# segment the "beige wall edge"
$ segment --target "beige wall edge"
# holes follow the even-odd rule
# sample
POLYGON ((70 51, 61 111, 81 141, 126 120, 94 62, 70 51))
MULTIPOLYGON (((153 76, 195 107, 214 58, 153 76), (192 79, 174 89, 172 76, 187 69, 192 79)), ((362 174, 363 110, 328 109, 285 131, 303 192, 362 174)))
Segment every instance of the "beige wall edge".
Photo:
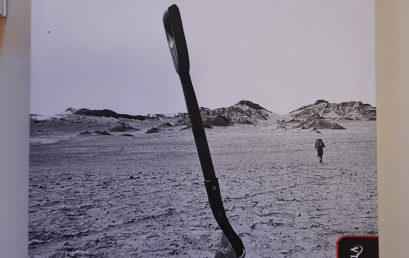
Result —
POLYGON ((409 112, 408 108, 409 98, 409 0, 376 0, 376 74, 378 122, 377 126, 378 150, 378 191, 380 251, 381 257, 408 258, 409 238, 409 147, 409 112))
POLYGON ((17 258, 28 257, 28 169, 29 99, 30 73, 29 67, 30 63, 30 0, 13 0, 8 2, 6 18, 0 18, 0 145, 0 258, 17 258))

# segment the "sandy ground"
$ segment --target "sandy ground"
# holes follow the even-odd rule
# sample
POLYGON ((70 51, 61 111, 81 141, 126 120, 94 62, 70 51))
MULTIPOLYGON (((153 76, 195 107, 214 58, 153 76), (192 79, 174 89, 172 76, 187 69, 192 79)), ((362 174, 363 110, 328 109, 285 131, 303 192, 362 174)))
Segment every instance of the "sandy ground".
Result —
MULTIPOLYGON (((212 215, 208 204, 201 171, 191 131, 174 128, 155 134, 146 134, 142 131, 133 133, 134 137, 116 136, 77 136, 68 133, 58 141, 40 141, 33 139, 30 152, 29 209, 29 257, 214 257, 221 234, 212 215)), ((377 234, 376 151, 376 122, 352 122, 347 125, 348 130, 322 130, 321 134, 311 131, 278 131, 266 126, 243 125, 226 128, 207 129, 207 134, 227 213, 231 223, 244 242, 249 257, 335 257, 335 242, 341 234, 377 234), (319 164, 314 147, 315 138, 322 138, 326 145, 323 164, 319 164)))

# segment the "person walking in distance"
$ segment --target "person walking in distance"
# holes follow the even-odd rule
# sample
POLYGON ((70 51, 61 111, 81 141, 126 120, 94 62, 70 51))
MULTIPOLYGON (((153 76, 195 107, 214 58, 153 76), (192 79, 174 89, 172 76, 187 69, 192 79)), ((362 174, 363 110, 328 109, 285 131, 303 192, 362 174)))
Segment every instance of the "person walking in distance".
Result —
POLYGON ((322 163, 323 153, 323 149, 326 147, 322 139, 317 139, 315 143, 315 149, 317 150, 317 154, 319 158, 319 162, 322 163))

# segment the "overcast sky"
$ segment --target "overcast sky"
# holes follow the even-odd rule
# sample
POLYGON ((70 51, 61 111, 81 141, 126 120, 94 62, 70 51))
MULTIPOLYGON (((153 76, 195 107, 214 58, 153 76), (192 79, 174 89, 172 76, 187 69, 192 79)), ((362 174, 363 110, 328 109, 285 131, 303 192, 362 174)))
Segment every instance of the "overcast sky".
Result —
POLYGON ((108 108, 122 113, 139 114, 185 112, 186 108, 179 79, 175 71, 167 44, 162 22, 162 14, 170 4, 177 3, 180 8, 190 56, 192 79, 200 106, 213 108, 231 105, 242 99, 251 100, 276 113, 283 114, 321 98, 334 102, 358 100, 375 105, 374 46, 374 0, 267 0, 251 1, 233 0, 213 1, 93 0, 32 0, 32 62, 31 113, 56 114, 69 107, 108 108))

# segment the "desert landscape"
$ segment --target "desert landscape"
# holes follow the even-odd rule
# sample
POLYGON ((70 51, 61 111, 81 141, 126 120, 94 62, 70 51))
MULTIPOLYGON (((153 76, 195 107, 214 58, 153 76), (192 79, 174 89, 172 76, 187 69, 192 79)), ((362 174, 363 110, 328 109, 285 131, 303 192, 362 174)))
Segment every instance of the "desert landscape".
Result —
MULTIPOLYGON (((54 116, 30 115, 29 233, 29 257, 215 257, 221 235, 208 204, 201 170, 187 114, 183 113, 172 115, 159 114, 143 115, 120 114, 110 110, 70 109, 54 116)), ((248 257, 335 257, 336 238, 344 234, 377 234, 376 141, 376 108, 358 101, 331 103, 322 99, 283 115, 276 114, 251 101, 241 101, 231 106, 217 109, 201 108, 202 115, 227 214, 233 227, 243 240, 248 257), (319 164, 313 144, 320 137, 325 143, 323 163, 319 164)))

